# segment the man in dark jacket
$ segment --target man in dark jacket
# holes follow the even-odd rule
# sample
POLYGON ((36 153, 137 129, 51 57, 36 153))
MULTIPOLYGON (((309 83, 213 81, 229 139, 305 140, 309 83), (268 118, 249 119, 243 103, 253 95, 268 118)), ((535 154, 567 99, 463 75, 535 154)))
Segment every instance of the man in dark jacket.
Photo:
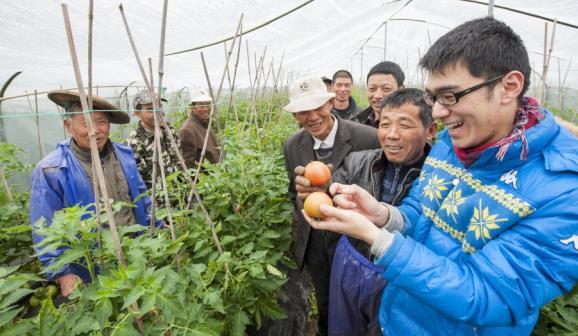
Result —
MULTIPOLYGON (((356 184, 366 190, 378 200, 397 206, 408 193, 414 181, 418 177, 436 132, 436 125, 433 121, 431 107, 424 101, 424 92, 417 89, 399 89, 385 98, 377 134, 382 148, 352 153, 346 157, 342 166, 333 175, 333 181, 345 184, 356 184)), ((380 294, 385 285, 385 281, 381 275, 383 271, 368 261, 370 246, 360 240, 342 236, 336 248, 331 271, 329 326, 329 335, 381 335, 379 324, 379 312, 380 294), (367 287, 368 282, 358 282, 359 277, 372 280, 372 284, 367 287)))
POLYGON ((367 76, 367 95, 369 107, 356 115, 352 120, 367 125, 377 128, 379 123, 380 118, 379 117, 383 101, 386 96, 399 89, 404 87, 404 81, 405 77, 401 68, 394 62, 385 61, 377 64, 370 70, 367 76))
POLYGON ((294 237, 296 260, 299 269, 307 265, 316 291, 319 316, 319 333, 324 336, 327 332, 327 324, 329 281, 331 260, 338 235, 331 233, 313 230, 303 217, 301 210, 303 206, 302 202, 307 193, 311 192, 313 188, 302 187, 296 190, 295 177, 302 177, 303 166, 314 160, 322 161, 336 168, 340 167, 346 155, 351 152, 375 148, 379 148, 375 129, 341 119, 331 114, 333 98, 335 94, 327 92, 325 85, 320 77, 307 77, 296 80, 289 88, 289 95, 290 103, 283 108, 292 114, 302 127, 298 132, 287 139, 283 146, 286 167, 289 179, 289 194, 295 206, 294 221, 294 237))
POLYGON ((332 110, 333 113, 343 119, 351 120, 358 114, 364 110, 357 105, 351 94, 353 86, 353 79, 351 73, 346 70, 338 70, 333 76, 331 87, 331 91, 335 93, 334 104, 332 110))
POLYGON ((206 133, 209 132, 209 135, 205 155, 205 159, 212 163, 218 162, 220 157, 220 149, 213 132, 207 128, 212 107, 212 98, 201 90, 192 94, 190 106, 191 111, 189 117, 182 126, 179 135, 180 141, 180 145, 187 168, 196 168, 200 159, 206 133))

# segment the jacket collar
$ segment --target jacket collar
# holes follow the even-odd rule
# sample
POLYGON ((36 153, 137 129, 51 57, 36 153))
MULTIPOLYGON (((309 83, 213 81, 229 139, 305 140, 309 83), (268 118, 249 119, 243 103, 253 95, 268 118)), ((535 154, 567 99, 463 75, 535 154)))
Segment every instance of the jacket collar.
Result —
MULTIPOLYGON (((538 124, 525 131, 529 149, 526 160, 521 160, 520 155, 522 148, 521 141, 518 140, 513 143, 505 155, 503 160, 499 161, 495 158, 498 148, 492 147, 485 149, 478 159, 471 165, 472 169, 482 166, 489 170, 508 170, 513 169, 538 156, 543 155, 546 165, 546 169, 554 171, 562 171, 566 170, 578 172, 578 149, 576 139, 569 135, 566 130, 561 131, 560 127, 556 122, 552 113, 545 108, 542 110, 544 117, 538 124), (561 132, 561 141, 550 144, 561 132), (560 155, 563 151, 564 155, 560 155)), ((439 141, 452 148, 451 138, 445 128, 439 135, 439 141)))

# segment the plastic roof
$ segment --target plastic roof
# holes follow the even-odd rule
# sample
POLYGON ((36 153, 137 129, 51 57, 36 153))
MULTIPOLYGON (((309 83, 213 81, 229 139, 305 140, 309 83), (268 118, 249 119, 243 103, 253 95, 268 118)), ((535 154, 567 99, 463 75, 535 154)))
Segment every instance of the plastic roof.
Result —
MULTIPOLYGON (((418 58, 436 38, 464 21, 487 15, 487 6, 459 0, 392 0, 317 0, 262 28, 243 36, 238 82, 246 87, 248 80, 246 40, 251 56, 251 70, 254 74, 254 56, 260 57, 267 46, 265 71, 273 59, 276 68, 284 54, 283 67, 287 74, 299 75, 310 74, 330 76, 340 68, 350 69, 356 79, 363 77, 370 67, 383 59, 384 29, 379 27, 385 20, 392 19, 387 26, 387 58, 402 65, 411 84, 422 80, 415 68, 418 58), (360 47, 364 45, 362 66, 360 47), (419 22, 398 19, 424 20, 419 22)), ((16 95, 27 91, 76 86, 65 33, 60 1, 47 0, 0 1, 0 84, 16 71, 23 70, 5 95, 16 95)), ((167 53, 191 48, 220 40, 233 35, 240 16, 244 12, 243 29, 247 30, 264 23, 306 2, 302 0, 271 1, 267 0, 188 0, 170 0, 168 10, 165 49, 167 53)), ((133 81, 142 82, 118 9, 119 1, 94 0, 93 83, 101 85, 125 85, 133 81)), ((127 0, 122 3, 141 58, 152 57, 156 76, 159 48, 162 1, 127 0)), ((578 50, 578 29, 557 24, 548 80, 555 87, 569 67, 567 83, 570 87, 578 87, 578 60, 575 55, 578 50)), ((544 20, 495 8, 493 16, 508 23, 525 41, 534 68, 541 73, 544 44, 544 20)), ((199 51, 165 57, 165 74, 163 83, 170 88, 193 87, 206 87, 199 51)), ((578 1, 496 0, 495 5, 505 6, 578 25, 578 1)), ((69 1, 68 5, 77 49, 86 86, 88 19, 88 1, 69 1)), ((220 44, 203 49, 213 85, 219 81, 224 65, 224 47, 220 44)))

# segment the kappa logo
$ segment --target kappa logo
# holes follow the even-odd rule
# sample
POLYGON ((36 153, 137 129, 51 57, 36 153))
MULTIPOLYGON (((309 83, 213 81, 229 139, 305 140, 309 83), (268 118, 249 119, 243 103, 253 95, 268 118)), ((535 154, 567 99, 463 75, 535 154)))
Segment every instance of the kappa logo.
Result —
POLYGON ((575 249, 578 250, 578 235, 572 235, 570 238, 566 239, 561 239, 560 242, 566 245, 568 245, 571 243, 573 243, 575 249))
POLYGON ((518 189, 517 184, 517 171, 515 170, 511 170, 500 177, 500 181, 504 182, 506 184, 512 184, 515 189, 518 189))

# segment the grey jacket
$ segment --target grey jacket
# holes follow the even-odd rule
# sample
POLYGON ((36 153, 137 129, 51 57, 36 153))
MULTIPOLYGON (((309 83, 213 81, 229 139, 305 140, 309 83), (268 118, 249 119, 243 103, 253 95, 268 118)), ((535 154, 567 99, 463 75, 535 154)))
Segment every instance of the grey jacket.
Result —
MULTIPOLYGON (((356 184, 364 189, 377 199, 380 200, 383 183, 383 177, 387 167, 388 161, 382 149, 376 149, 357 152, 349 154, 345 159, 342 166, 332 174, 332 181, 345 184, 356 184)), ((431 148, 430 144, 426 144, 425 155, 409 169, 401 179, 401 188, 394 198, 391 204, 396 206, 400 204, 404 198, 408 195, 414 182, 419 176, 425 159, 431 148)), ((369 259, 370 246, 360 240, 349 237, 350 244, 359 252, 369 259)))

